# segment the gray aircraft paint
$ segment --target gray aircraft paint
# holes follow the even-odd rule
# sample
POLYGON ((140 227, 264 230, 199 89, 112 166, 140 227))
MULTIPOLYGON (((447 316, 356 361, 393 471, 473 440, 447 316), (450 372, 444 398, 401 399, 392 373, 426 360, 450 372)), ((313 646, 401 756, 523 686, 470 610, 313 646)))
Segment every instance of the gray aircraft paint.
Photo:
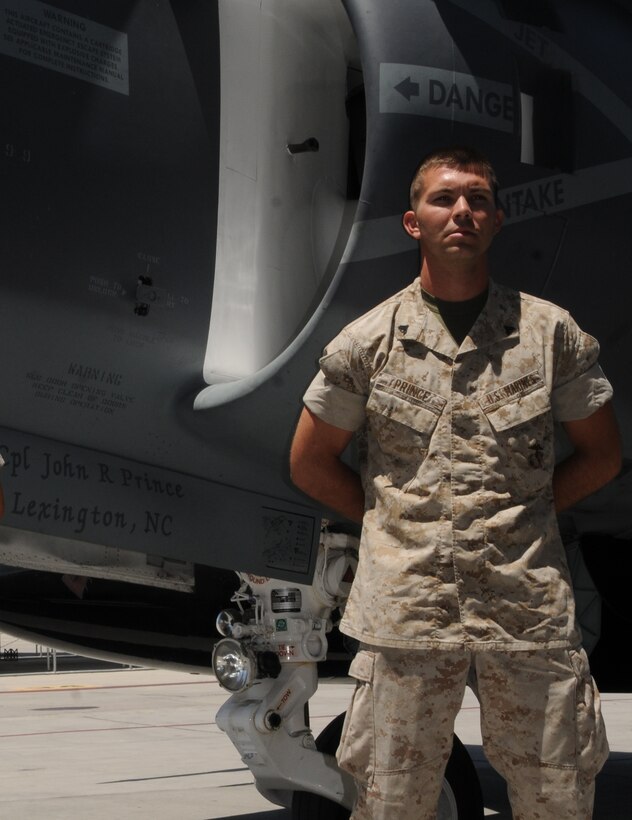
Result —
POLYGON ((512 43, 551 68, 572 72, 576 89, 611 121, 628 139, 632 139, 632 109, 604 83, 575 58, 558 45, 541 30, 522 23, 504 19, 499 16, 497 5, 489 0, 483 0, 474 4, 465 0, 448 0, 452 4, 483 21, 505 35, 512 43))

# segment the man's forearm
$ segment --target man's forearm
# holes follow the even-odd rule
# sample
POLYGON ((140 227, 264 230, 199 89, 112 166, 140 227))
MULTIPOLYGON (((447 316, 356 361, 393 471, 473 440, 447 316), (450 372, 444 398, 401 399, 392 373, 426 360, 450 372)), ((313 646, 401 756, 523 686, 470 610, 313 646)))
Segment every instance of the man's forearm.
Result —
POLYGON ((613 479, 618 473, 621 467, 621 441, 611 402, 608 402, 586 419, 562 423, 574 450, 570 456, 556 466, 553 475, 553 492, 556 511, 561 512, 593 493, 613 479))
POLYGON ((293 440, 290 455, 290 468, 292 481, 305 493, 329 508, 338 512, 347 519, 360 523, 364 513, 364 493, 359 475, 351 469, 341 460, 341 456, 353 436, 354 432, 333 426, 321 420, 305 407, 301 414, 293 440))
POLYGON ((602 477, 601 470, 597 469, 590 460, 582 458, 581 454, 575 453, 557 465, 553 474, 553 496, 556 512, 562 512, 598 490, 613 477, 606 471, 602 477))
POLYGON ((293 469, 292 478, 295 484, 304 492, 311 497, 350 520, 361 523, 364 512, 364 493, 359 475, 338 459, 334 458, 323 458, 303 469, 293 469))
POLYGON ((556 466, 553 477, 553 493, 556 512, 562 512, 598 490, 612 479, 618 473, 618 466, 607 459, 596 463, 596 459, 587 457, 580 453, 574 453, 556 466))

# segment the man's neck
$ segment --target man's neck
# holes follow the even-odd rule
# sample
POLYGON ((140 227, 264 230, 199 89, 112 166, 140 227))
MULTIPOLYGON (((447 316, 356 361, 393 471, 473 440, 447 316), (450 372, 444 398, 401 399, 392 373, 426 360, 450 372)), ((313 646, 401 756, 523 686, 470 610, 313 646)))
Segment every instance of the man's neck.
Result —
POLYGON ((448 269, 429 264, 424 260, 420 274, 421 287, 428 293, 445 301, 465 301, 473 298, 484 292, 489 287, 489 277, 486 264, 478 264, 474 266, 452 267, 448 269))

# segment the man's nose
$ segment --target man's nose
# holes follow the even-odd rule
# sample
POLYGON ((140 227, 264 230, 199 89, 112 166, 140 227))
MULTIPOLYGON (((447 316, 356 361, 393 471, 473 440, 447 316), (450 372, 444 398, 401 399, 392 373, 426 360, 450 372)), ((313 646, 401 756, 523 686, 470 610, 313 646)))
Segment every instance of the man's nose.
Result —
POLYGON ((465 195, 461 195, 456 201, 453 208, 453 212, 454 216, 467 217, 471 216, 472 212, 468 201, 465 195))

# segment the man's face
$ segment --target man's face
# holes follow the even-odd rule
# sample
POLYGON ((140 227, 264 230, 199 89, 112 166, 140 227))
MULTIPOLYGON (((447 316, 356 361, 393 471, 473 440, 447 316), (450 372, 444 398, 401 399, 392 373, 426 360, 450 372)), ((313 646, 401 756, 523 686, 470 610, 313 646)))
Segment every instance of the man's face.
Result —
POLYGON ((487 179, 473 172, 440 166, 427 170, 424 175, 422 187, 415 209, 405 212, 403 220, 404 228, 414 238, 421 242, 424 256, 445 260, 472 260, 484 255, 501 226, 503 214, 496 206, 493 192, 487 179))

